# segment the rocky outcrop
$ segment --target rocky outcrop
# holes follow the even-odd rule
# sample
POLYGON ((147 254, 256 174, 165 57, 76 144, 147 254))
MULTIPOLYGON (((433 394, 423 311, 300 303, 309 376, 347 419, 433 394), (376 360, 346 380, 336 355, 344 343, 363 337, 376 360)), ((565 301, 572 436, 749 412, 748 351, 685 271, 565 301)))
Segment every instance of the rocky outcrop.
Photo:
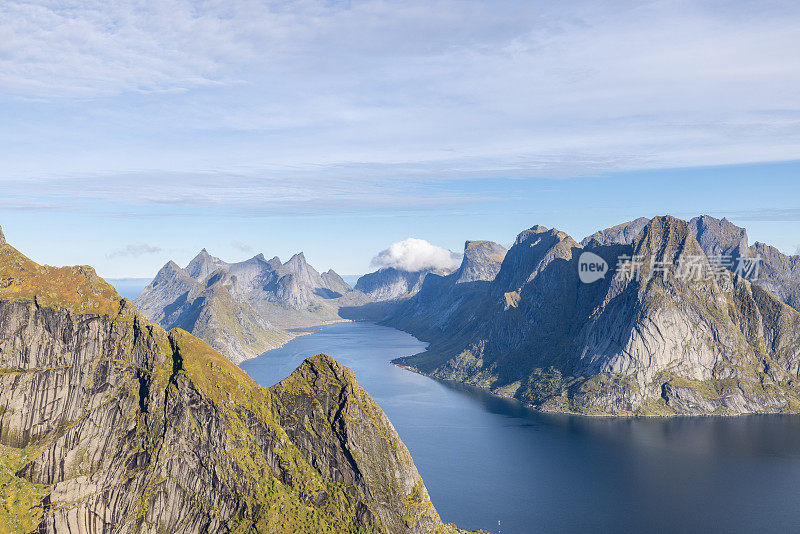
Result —
POLYGON ((716 256, 726 256, 734 260, 742 256, 746 256, 748 249, 748 239, 746 230, 733 224, 725 218, 720 220, 707 215, 703 215, 689 220, 689 226, 690 230, 705 253, 710 258, 716 256))
MULTIPOLYGON (((787 256, 773 247, 758 242, 748 247, 748 237, 745 229, 735 225, 725 218, 717 219, 708 215, 702 215, 688 221, 689 228, 706 256, 717 265, 732 271, 736 270, 742 258, 758 258, 759 268, 758 276, 753 278, 754 283, 768 290, 784 302, 800 311, 800 255, 787 256)), ((633 230, 642 228, 649 220, 642 218, 593 234, 582 241, 582 246, 588 246, 593 238, 596 245, 609 244, 631 244, 636 235, 633 230)))
POLYGON ((177 328, 168 333, 141 315, 88 267, 56 268, 38 266, 5 243, 0 246, 0 442, 0 488, 6 498, 0 510, 0 527, 9 532, 226 532, 315 533, 365 532, 410 533, 458 531, 441 522, 407 451, 382 411, 356 382, 352 372, 325 355, 309 358, 293 375, 272 388, 263 388, 203 341, 177 328))
MULTIPOLYGON (((690 414, 798 411, 797 377, 800 364, 800 315, 767 291, 729 271, 714 271, 688 223, 669 217, 656 217, 628 244, 601 245, 595 238, 584 248, 562 232, 536 226, 520 234, 493 281, 468 298, 455 303, 443 322, 416 311, 423 321, 389 320, 432 343, 428 352, 396 362, 439 378, 462 381, 522 400, 545 410, 570 411, 592 414, 690 414), (587 250, 606 260, 611 272, 593 284, 582 284, 578 278, 578 257, 587 250), (691 267, 702 274, 697 278, 678 275, 691 267)), ((408 303, 407 310, 423 305, 422 292, 408 303)))
POLYGON ((453 271, 438 269, 427 269, 419 271, 407 271, 391 267, 385 267, 374 272, 363 275, 357 281, 355 289, 368 297, 370 301, 376 302, 385 301, 393 301, 407 298, 415 294, 420 290, 425 279, 429 274, 446 275, 453 271))
POLYGON ((463 258, 461 264, 455 274, 455 283, 467 283, 479 281, 491 281, 495 278, 499 271, 507 251, 504 247, 496 243, 488 241, 467 241, 465 244, 463 258))
POLYGON ((170 260, 159 272, 153 280, 135 300, 136 307, 166 329, 180 327, 200 337, 225 354, 234 362, 240 362, 283 344, 297 335, 289 330, 341 320, 337 310, 343 305, 354 306, 366 302, 366 297, 354 292, 332 269, 321 275, 307 263, 303 253, 296 254, 284 264, 276 257, 268 261, 261 253, 248 260, 229 264, 211 255, 204 249, 183 269, 170 260))
POLYGON ((585 238, 581 241, 581 246, 586 246, 594 239, 598 245, 623 244, 630 244, 646 225, 650 221, 647 218, 641 217, 632 221, 626 222, 597 232, 585 238))
POLYGON ((760 242, 755 242, 748 250, 750 257, 760 257, 760 270, 757 283, 797 310, 800 310, 800 255, 785 255, 775 248, 760 242))
POLYGON ((487 241, 467 241, 461 265, 454 273, 443 276, 431 273, 425 279, 420 290, 414 297, 401 302, 397 307, 389 311, 388 317, 383 318, 383 322, 398 328, 414 332, 428 338, 436 337, 442 330, 461 331, 469 328, 474 318, 474 306, 480 303, 489 284, 497 275, 507 251, 500 245, 487 241))

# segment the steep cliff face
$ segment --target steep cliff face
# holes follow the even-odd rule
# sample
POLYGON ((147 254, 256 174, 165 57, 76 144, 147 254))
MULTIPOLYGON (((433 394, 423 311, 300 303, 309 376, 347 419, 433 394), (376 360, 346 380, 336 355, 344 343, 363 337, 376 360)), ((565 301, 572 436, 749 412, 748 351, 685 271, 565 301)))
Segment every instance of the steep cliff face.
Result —
POLYGON ((775 248, 760 242, 756 242, 749 249, 749 256, 761 258, 758 284, 771 292, 795 309, 800 310, 800 255, 785 255, 775 248))
POLYGON ((415 333, 426 338, 432 338, 440 335, 443 330, 458 332, 469 329, 490 282, 496 277, 507 251, 500 245, 487 241, 466 241, 461 265, 454 273, 442 276, 431 273, 425 279, 419 292, 412 298, 402 302, 383 319, 383 323, 415 333))
POLYGON ((585 238, 581 241, 581 245, 586 246, 594 239, 598 245, 623 244, 630 244, 633 240, 649 222, 649 219, 641 217, 631 221, 627 222, 599 231, 585 238))
POLYGON ((357 384, 351 372, 323 354, 309 359, 288 379, 270 389, 259 386, 206 343, 181 330, 166 332, 146 319, 88 267, 54 269, 37 265, 4 243, 0 247, 0 388, 0 530, 10 532, 332 532, 456 532, 455 527, 443 525, 404 446, 379 408, 357 384))
POLYGON ((800 356, 800 315, 768 292, 729 272, 687 279, 678 273, 696 267, 703 273, 712 273, 711 265, 688 223, 669 217, 654 217, 630 244, 602 245, 593 240, 584 248, 564 233, 537 226, 522 233, 507 254, 499 273, 485 291, 458 305, 450 315, 458 320, 441 325, 438 332, 411 324, 411 331, 433 342, 428 352, 397 362, 433 376, 467 382, 534 404, 542 409, 601 414, 682 414, 796 411, 800 408, 797 385, 800 356), (587 250, 605 259, 611 268, 606 277, 590 285, 578 280, 578 256, 587 250), (637 259, 617 269, 620 258, 637 259))
POLYGON ((210 255, 204 248, 184 269, 169 261, 135 301, 137 308, 164 328, 182 328, 205 340, 236 363, 257 356, 268 350, 279 346, 296 336, 290 329, 340 320, 338 310, 341 305, 355 306, 366 301, 364 296, 355 292, 332 270, 321 275, 306 262, 303 253, 297 254, 284 264, 276 257, 269 261, 261 254, 243 262, 229 263, 210 255))
MULTIPOLYGON (((745 229, 735 225, 725 218, 717 219, 708 215, 702 215, 688 221, 689 228, 706 256, 729 270, 735 271, 740 258, 759 258, 759 274, 754 283, 766 289, 800 312, 800 255, 789 256, 766 244, 757 242, 753 246, 748 246, 748 237, 745 229)), ((631 244, 638 233, 647 223, 648 219, 641 218, 596 233, 584 239, 582 245, 587 247, 594 238, 596 244, 631 244)))
POLYGON ((464 249, 464 253, 461 264, 455 274, 455 283, 460 284, 481 281, 492 281, 498 273, 507 252, 506 248, 496 243, 488 241, 466 241, 464 249))
POLYGON ((446 275, 453 271, 428 269, 419 271, 407 271, 391 267, 385 267, 373 272, 360 276, 354 289, 364 294, 372 301, 393 301, 410 297, 420 290, 426 277, 431 274, 438 275, 446 275))
POLYGON ((729 256, 733 259, 748 255, 748 239, 746 230, 733 224, 725 218, 720 220, 707 215, 692 218, 689 222, 689 228, 701 247, 708 257, 718 256, 729 256))

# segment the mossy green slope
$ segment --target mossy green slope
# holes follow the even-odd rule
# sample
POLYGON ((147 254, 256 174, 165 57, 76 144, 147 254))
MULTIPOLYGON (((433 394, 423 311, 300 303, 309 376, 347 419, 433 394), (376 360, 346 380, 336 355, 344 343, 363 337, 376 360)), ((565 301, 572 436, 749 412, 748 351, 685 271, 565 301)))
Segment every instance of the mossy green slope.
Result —
POLYGON ((178 328, 168 333, 136 312, 132 305, 86 268, 41 268, 7 245, 0 244, 0 276, 6 287, 0 293, 0 492, 0 531, 83 532, 260 532, 279 533, 456 532, 441 522, 404 446, 379 408, 356 383, 353 373, 322 354, 310 359, 286 381, 272 388, 263 388, 206 343, 178 328))

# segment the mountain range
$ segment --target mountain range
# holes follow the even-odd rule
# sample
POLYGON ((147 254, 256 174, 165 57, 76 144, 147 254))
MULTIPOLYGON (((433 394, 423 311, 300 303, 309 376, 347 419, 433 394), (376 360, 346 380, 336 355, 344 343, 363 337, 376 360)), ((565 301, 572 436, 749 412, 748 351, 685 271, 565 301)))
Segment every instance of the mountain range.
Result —
MULTIPOLYGON (((178 328, 168 332, 149 320, 87 266, 57 268, 37 265, 3 240, 0 248, 0 531, 12 533, 113 532, 125 533, 242 532, 297 533, 453 533, 462 531, 441 521, 408 452, 383 412, 357 383, 352 372, 324 354, 308 358, 293 374, 273 387, 263 388, 205 342, 178 328)), ((212 259, 202 257, 186 269, 162 278, 192 290, 196 279, 231 285, 233 275, 212 259)), ((336 291, 335 278, 330 275, 327 290, 336 291)))
POLYGON ((465 253, 462 268, 481 261, 488 276, 459 285, 456 276, 428 276, 417 294, 398 306, 383 322, 408 331, 431 344, 426 352, 395 361, 399 364, 436 378, 463 382, 516 398, 544 410, 617 415, 728 414, 759 412, 797 412, 800 408, 800 390, 797 383, 800 366, 800 314, 797 310, 798 256, 786 256, 760 242, 748 247, 746 232, 728 221, 705 216, 686 221, 667 216, 632 221, 594 234, 578 243, 562 231, 535 226, 521 233, 498 267, 495 261, 465 253), (588 251, 608 264, 608 274, 589 285, 579 280, 579 257, 588 251), (751 282, 736 269, 740 258, 760 258, 760 276, 751 282), (689 267, 705 275, 686 279, 689 267))
POLYGON ((283 344, 299 334, 291 330, 343 320, 337 313, 341 305, 358 306, 369 299, 355 291, 332 269, 321 274, 308 264, 302 252, 295 255, 283 264, 277 256, 268 260, 261 254, 242 262, 229 263, 210 255, 204 248, 184 269, 170 260, 157 274, 153 280, 134 301, 135 306, 150 319, 167 329, 179 327, 203 339, 237 363, 283 344))

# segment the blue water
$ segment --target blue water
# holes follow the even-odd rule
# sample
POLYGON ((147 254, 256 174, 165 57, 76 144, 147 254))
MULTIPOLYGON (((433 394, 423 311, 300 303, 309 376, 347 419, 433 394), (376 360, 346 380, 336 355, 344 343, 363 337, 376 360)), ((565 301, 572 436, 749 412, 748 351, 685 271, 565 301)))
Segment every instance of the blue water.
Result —
POLYGON ((359 381, 386 412, 414 458, 435 505, 444 520, 469 529, 481 528, 504 534, 540 532, 800 532, 800 418, 793 416, 751 416, 735 418, 608 419, 540 414, 511 400, 498 398, 472 388, 441 383, 391 365, 390 359, 420 352, 426 345, 404 332, 367 323, 345 323, 325 327, 241 365, 259 383, 270 386, 289 375, 304 358, 324 351, 355 371, 359 381))
POLYGON ((112 285, 122 297, 132 300, 136 298, 149 283, 152 280, 148 278, 123 278, 121 279, 106 279, 106 281, 112 285))

